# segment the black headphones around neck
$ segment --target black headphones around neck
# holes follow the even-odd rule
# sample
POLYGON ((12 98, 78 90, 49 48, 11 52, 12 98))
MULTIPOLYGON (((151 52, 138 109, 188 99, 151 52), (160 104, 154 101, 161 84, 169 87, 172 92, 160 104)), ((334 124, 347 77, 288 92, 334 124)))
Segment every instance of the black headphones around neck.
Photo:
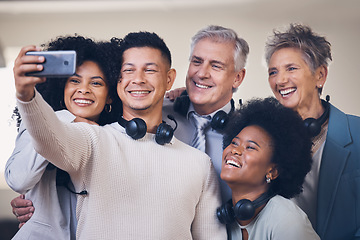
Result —
MULTIPOLYGON (((217 111, 213 117, 212 117, 210 125, 214 130, 220 130, 224 129, 227 124, 229 120, 229 115, 231 113, 233 112, 235 108, 233 99, 231 99, 231 110, 229 114, 227 113, 225 111, 221 110, 217 111)), ((180 96, 176 98, 173 107, 174 111, 186 117, 187 114, 190 106, 190 100, 186 90, 180 95, 180 96)))
POLYGON ((274 194, 269 192, 265 192, 258 198, 253 201, 251 201, 247 199, 243 199, 239 200, 233 207, 232 199, 231 199, 227 202, 217 209, 217 216, 219 220, 222 224, 230 224, 235 221, 235 219, 243 220, 247 220, 251 219, 254 215, 257 208, 264 204, 276 194, 274 194))
POLYGON ((317 119, 312 118, 308 118, 304 120, 304 123, 310 136, 313 137, 317 136, 321 131, 321 127, 329 117, 330 106, 329 99, 330 101, 330 97, 328 94, 326 97, 326 101, 322 100, 321 101, 322 104, 325 110, 323 114, 317 119))
MULTIPOLYGON (((144 137, 147 131, 147 126, 144 120, 140 118, 133 118, 132 120, 128 121, 126 120, 122 117, 120 117, 118 121, 118 122, 121 126, 125 128, 126 133, 131 137, 136 140, 144 137)), ((174 118, 174 117, 170 115, 166 116, 171 120, 175 122, 176 125, 174 129, 169 125, 164 122, 161 123, 157 128, 155 136, 155 139, 158 144, 162 145, 166 144, 170 142, 177 127, 177 123, 174 118)))

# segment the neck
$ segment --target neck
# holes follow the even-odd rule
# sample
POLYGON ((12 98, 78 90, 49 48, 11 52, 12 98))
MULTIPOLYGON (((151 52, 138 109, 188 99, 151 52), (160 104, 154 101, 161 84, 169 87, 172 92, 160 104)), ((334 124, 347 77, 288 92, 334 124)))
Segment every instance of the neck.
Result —
POLYGON ((162 122, 162 112, 153 111, 151 112, 144 110, 142 110, 128 111, 124 109, 123 114, 123 118, 128 121, 129 121, 134 118, 140 118, 144 120, 146 124, 148 133, 156 133, 157 128, 162 122))
POLYGON ((304 120, 308 118, 312 118, 317 119, 323 114, 325 110, 321 102, 321 101, 320 97, 319 99, 306 106, 300 107, 296 109, 295 109, 304 120))
POLYGON ((218 111, 228 104, 231 99, 230 100, 223 104, 196 104, 192 103, 194 107, 194 110, 200 115, 208 115, 210 114, 218 111))

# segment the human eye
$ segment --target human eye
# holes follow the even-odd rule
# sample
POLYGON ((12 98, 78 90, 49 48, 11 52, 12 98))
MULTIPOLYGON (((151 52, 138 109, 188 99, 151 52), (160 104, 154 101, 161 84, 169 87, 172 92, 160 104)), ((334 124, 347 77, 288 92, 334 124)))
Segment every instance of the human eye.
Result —
POLYGON ((246 149, 251 150, 256 150, 256 148, 250 145, 248 145, 247 144, 246 149))
POLYGON ((277 71, 275 70, 272 70, 268 71, 269 78, 271 76, 273 76, 277 74, 277 71))
POLYGON ((94 86, 103 86, 106 84, 104 82, 95 80, 90 83, 94 86))
POLYGON ((134 71, 134 69, 132 68, 124 68, 122 71, 122 73, 129 74, 133 73, 134 71))
POLYGON ((202 61, 200 59, 194 58, 191 60, 191 63, 195 65, 196 66, 197 66, 201 65, 202 61))
POLYGON ((216 70, 220 70, 223 69, 223 66, 219 64, 212 64, 212 68, 216 70))
POLYGON ((79 84, 80 82, 80 80, 76 78, 69 78, 68 82, 72 83, 73 84, 79 84))
POLYGON ((237 140, 235 137, 231 142, 230 144, 236 147, 239 145, 237 140))
POLYGON ((149 68, 145 69, 145 72, 148 73, 156 73, 157 71, 157 70, 152 68, 149 68))

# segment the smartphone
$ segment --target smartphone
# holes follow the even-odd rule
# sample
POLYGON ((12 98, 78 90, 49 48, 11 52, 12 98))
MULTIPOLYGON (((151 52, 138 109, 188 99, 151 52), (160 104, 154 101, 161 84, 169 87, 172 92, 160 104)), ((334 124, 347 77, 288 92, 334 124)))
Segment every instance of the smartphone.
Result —
POLYGON ((26 74, 27 76, 46 77, 50 77, 54 78, 59 77, 68 77, 74 75, 76 70, 76 52, 72 50, 63 50, 61 51, 35 51, 27 52, 26 55, 31 55, 42 56, 46 57, 44 63, 42 63, 43 67, 42 71, 31 72, 26 74))

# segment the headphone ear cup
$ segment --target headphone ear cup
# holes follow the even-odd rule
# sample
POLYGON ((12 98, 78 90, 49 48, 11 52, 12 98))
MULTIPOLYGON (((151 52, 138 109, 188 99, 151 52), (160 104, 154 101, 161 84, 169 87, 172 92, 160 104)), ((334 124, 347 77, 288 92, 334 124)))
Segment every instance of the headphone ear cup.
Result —
POLYGON ((320 133, 321 129, 321 124, 319 124, 317 120, 313 118, 308 118, 304 120, 304 122, 305 126, 310 136, 312 137, 316 136, 320 133))
POLYGON ((175 112, 176 112, 182 115, 182 116, 186 116, 187 113, 190 105, 190 100, 188 96, 189 95, 180 95, 180 96, 176 98, 173 107, 175 112))
POLYGON ((147 129, 147 128, 146 124, 144 120, 139 118, 135 118, 131 120, 127 122, 126 121, 125 129, 127 134, 131 137, 136 140, 141 138, 145 136, 147 129))
POLYGON ((232 223, 235 219, 235 216, 232 203, 232 202, 231 198, 230 200, 221 206, 222 207, 217 208, 217 217, 222 224, 228 224, 232 223))
POLYGON ((222 110, 220 110, 214 115, 211 121, 211 127, 216 130, 220 130, 224 129, 229 119, 229 117, 227 113, 222 110))
POLYGON ((165 123, 161 123, 158 127, 156 133, 155 139, 158 144, 163 145, 170 142, 173 136, 174 132, 173 128, 169 125, 165 123))
POLYGON ((247 199, 242 199, 235 204, 234 209, 234 213, 236 218, 240 220, 248 220, 252 218, 254 216, 256 207, 254 206, 253 202, 247 199))

